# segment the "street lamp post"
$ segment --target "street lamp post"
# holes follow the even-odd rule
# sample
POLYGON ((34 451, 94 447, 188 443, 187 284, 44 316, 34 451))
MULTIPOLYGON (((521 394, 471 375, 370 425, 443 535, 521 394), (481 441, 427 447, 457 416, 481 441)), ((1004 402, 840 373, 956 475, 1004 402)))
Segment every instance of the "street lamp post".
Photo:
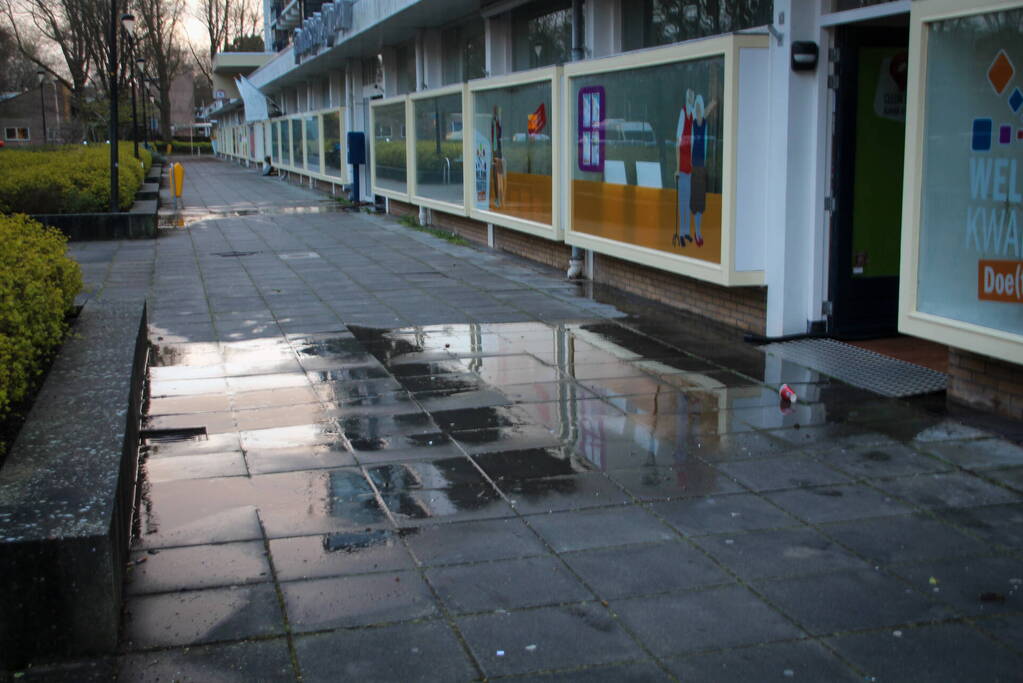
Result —
POLYGON ((146 103, 148 98, 148 87, 146 83, 144 68, 144 60, 140 59, 136 61, 139 67, 139 93, 142 104, 143 134, 144 146, 148 149, 148 144, 149 122, 146 103))
MULTIPOLYGON (((132 131, 134 155, 136 159, 139 159, 138 134, 137 118, 136 95, 136 69, 131 69, 131 93, 132 115, 132 131)), ((138 58, 135 62, 135 66, 144 61, 138 58)))
POLYGON ((119 212, 118 159, 118 100, 117 67, 117 46, 118 18, 117 0, 111 0, 109 31, 108 39, 109 43, 108 66, 108 88, 110 99, 110 116, 108 137, 110 146, 110 212, 119 212))
POLYGON ((43 140, 43 145, 48 141, 44 94, 43 90, 45 81, 45 72, 41 69, 37 71, 40 95, 41 114, 42 118, 43 140))

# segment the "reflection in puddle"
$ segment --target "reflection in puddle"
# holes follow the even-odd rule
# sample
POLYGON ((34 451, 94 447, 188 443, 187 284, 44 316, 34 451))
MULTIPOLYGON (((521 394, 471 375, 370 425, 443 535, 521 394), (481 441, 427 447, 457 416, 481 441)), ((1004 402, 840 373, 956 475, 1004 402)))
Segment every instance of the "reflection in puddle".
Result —
MULTIPOLYGON (((224 453, 250 476, 146 483, 144 538, 149 544, 221 541, 260 535, 255 512, 270 538, 304 536, 322 538, 324 552, 352 553, 395 542, 387 528, 442 520, 482 519, 514 515, 509 500, 522 514, 628 502, 733 492, 741 488, 709 463, 785 450, 787 430, 825 424, 824 383, 805 388, 790 414, 779 413, 776 391, 612 323, 556 325, 537 323, 453 325, 387 330, 352 326, 349 331, 224 343, 160 344, 151 351, 150 409, 180 410, 151 425, 190 426, 231 418, 237 431, 166 443, 153 438, 143 445, 149 458, 224 453), (190 400, 209 409, 185 410, 190 400)), ((787 367, 776 370, 790 382, 822 381, 787 367)))

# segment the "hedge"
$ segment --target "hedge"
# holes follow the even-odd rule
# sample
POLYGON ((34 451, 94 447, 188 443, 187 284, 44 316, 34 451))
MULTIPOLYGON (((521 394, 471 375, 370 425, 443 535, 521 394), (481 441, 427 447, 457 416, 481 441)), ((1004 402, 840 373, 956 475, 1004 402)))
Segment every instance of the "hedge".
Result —
POLYGON ((56 229, 44 226, 24 215, 0 216, 0 417, 4 416, 13 405, 24 399, 35 378, 43 371, 41 365, 63 338, 66 331, 66 318, 82 285, 80 266, 66 255, 66 238, 56 229))
MULTIPOLYGON (((21 148, 0 150, 0 213, 54 214, 108 212, 110 199, 109 189, 110 183, 109 148, 106 144, 54 147, 41 150, 21 148)), ((129 209, 152 161, 150 152, 140 147, 140 160, 134 159, 132 143, 119 144, 119 205, 122 211, 129 209)))
POLYGON ((201 154, 212 154, 212 144, 207 141, 194 141, 192 142, 175 140, 170 143, 164 142, 157 142, 153 143, 159 152, 165 153, 167 144, 172 144, 172 154, 191 154, 197 151, 201 154))

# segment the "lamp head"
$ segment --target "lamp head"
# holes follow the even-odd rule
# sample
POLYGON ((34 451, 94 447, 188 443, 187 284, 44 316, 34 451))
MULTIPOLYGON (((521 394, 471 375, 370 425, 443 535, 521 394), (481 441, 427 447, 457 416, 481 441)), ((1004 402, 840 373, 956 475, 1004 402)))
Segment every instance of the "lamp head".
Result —
POLYGON ((121 15, 121 22, 122 26, 126 33, 130 34, 134 34, 135 22, 135 16, 129 13, 121 15))

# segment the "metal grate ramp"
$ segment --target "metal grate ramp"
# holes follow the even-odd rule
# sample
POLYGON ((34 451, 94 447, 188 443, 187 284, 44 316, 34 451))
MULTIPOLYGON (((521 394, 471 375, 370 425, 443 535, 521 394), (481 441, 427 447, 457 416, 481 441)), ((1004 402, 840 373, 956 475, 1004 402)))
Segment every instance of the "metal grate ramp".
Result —
POLYGON ((831 339, 802 339, 793 341, 768 344, 758 347, 764 352, 798 364, 858 387, 889 397, 905 397, 946 390, 947 375, 928 368, 892 358, 831 339))

